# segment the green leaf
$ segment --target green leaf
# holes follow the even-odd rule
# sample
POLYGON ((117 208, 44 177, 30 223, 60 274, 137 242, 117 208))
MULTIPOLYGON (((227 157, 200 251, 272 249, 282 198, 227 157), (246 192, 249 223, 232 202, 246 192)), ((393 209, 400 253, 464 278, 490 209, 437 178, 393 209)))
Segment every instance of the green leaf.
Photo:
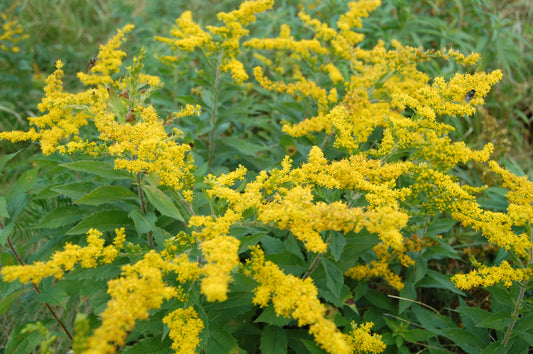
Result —
POLYGON ((255 234, 245 236, 240 239, 241 242, 240 245, 239 253, 246 252, 249 248, 249 246, 253 246, 260 242, 265 235, 268 233, 264 232, 260 232, 255 234))
POLYGON ((343 252, 344 248, 347 243, 343 233, 339 232, 332 232, 332 235, 331 240, 329 244, 329 249, 334 258, 335 261, 338 261, 340 259, 343 252))
POLYGON ((275 326, 265 326, 261 333, 260 342, 260 349, 262 353, 282 354, 287 352, 287 347, 288 341, 286 333, 282 328, 275 326))
POLYGON ((326 352, 319 347, 316 343, 310 340, 302 339, 301 340, 301 341, 309 352, 309 353, 314 354, 325 354, 326 352))
POLYGON ((102 232, 109 231, 113 231, 117 228, 129 226, 132 224, 127 212, 118 210, 110 210, 96 213, 86 217, 82 221, 67 232, 67 235, 71 235, 82 234, 86 233, 91 228, 97 229, 102 232))
POLYGON ((492 313, 488 314, 483 320, 476 324, 477 327, 488 328, 499 330, 501 330, 508 327, 511 322, 512 322, 512 318, 510 317, 510 313, 503 311, 498 311, 500 312, 492 313))
POLYGON ((22 295, 26 292, 30 290, 29 288, 22 288, 2 298, 0 302, 0 316, 4 314, 8 311, 15 299, 22 295))
POLYGON ((56 186, 52 186, 50 189, 55 192, 59 193, 68 197, 74 200, 78 199, 87 194, 92 190, 96 188, 97 184, 93 182, 75 182, 73 183, 64 184, 56 186))
POLYGON ((137 209, 133 209, 128 215, 133 221, 138 234, 141 235, 151 231, 157 219, 156 215, 152 212, 145 214, 143 214, 141 210, 137 209))
POLYGON ((10 217, 8 212, 7 209, 7 202, 5 197, 4 196, 0 196, 0 216, 7 218, 9 218, 10 217))
POLYGON ((39 228, 45 229, 46 228, 51 229, 58 228, 73 224, 83 218, 84 215, 80 212, 80 208, 73 206, 61 206, 54 209, 44 216, 34 227, 39 228))
POLYGON ((60 166, 76 171, 83 172, 95 175, 101 177, 111 179, 132 179, 131 174, 121 170, 115 170, 112 163, 104 162, 102 161, 86 160, 69 163, 61 164, 60 166))
POLYGON ((142 188, 151 204, 162 214, 183 222, 185 221, 179 210, 174 204, 170 197, 169 197, 162 191, 156 187, 146 185, 142 188))
POLYGON ((123 200, 130 199, 136 199, 137 197, 135 193, 128 189, 122 186, 100 186, 95 189, 86 195, 74 202, 78 204, 99 205, 106 203, 110 203, 123 200))
POLYGON ((478 352, 489 344, 482 340, 471 332, 467 330, 459 328, 441 328, 441 334, 453 342, 468 353, 473 353, 478 352))
POLYGON ((243 139, 235 137, 225 137, 220 139, 221 142, 229 146, 234 148, 244 155, 255 156, 258 152, 263 151, 267 149, 266 147, 261 145, 255 144, 243 139))
POLYGON ((443 218, 435 220, 428 226, 427 232, 428 235, 433 236, 434 236, 446 233, 450 231, 454 226, 457 222, 456 220, 449 218, 443 218))
POLYGON ((262 312, 254 321, 255 323, 262 322, 272 325, 277 326, 284 326, 289 324, 292 320, 293 319, 282 316, 278 316, 275 312, 273 306, 267 306, 262 312))
POLYGON ((5 353, 9 353, 26 354, 35 353, 35 350, 40 343, 42 338, 38 332, 25 333, 21 333, 22 331, 28 323, 26 323, 17 327, 12 331, 6 344, 4 350, 5 353))
POLYGON ((400 333, 403 339, 409 342, 413 342, 413 343, 425 341, 435 336, 435 334, 429 331, 420 329, 413 329, 409 330, 404 329, 400 333))
POLYGON ((120 353, 125 354, 144 354, 148 353, 153 354, 168 354, 172 352, 169 348, 169 344, 165 342, 162 342, 160 338, 154 337, 149 338, 144 338, 137 341, 132 346, 128 346, 121 350, 120 353))
POLYGON ((215 323, 211 323, 209 328, 210 330, 210 336, 209 338, 206 353, 230 353, 235 351, 238 347, 236 339, 229 333, 224 329, 215 323))
POLYGON ((55 306, 59 306, 63 307, 65 303, 65 300, 67 296, 63 289, 57 286, 53 286, 45 290, 41 290, 41 292, 35 295, 38 300, 44 303, 55 306))
POLYGON ((0 172, 2 171, 6 163, 19 153, 22 150, 20 150, 16 152, 11 154, 0 157, 0 172))
POLYGON ((6 195, 7 203, 7 210, 12 217, 16 217, 25 206, 30 199, 27 193, 35 184, 37 180, 37 174, 39 169, 35 168, 26 172, 17 180, 13 186, 11 186, 6 195))
POLYGON ((322 257, 321 263, 322 262, 326 276, 326 283, 329 290, 337 297, 339 297, 341 289, 344 283, 344 277, 343 272, 340 271, 335 264, 328 260, 322 257))
POLYGON ((15 222, 10 222, 9 224, 5 225, 5 227, 4 228, 0 228, 0 246, 4 247, 7 241, 8 237, 10 237, 13 232, 14 232, 15 222))
POLYGON ((365 294, 365 299, 378 308, 386 310, 387 312, 394 313, 396 312, 396 310, 390 299, 386 296, 380 292, 375 290, 370 290, 365 294))
POLYGON ((450 281, 449 276, 445 275, 433 270, 428 269, 426 275, 427 276, 417 283, 417 287, 428 288, 441 288, 463 296, 465 296, 464 292, 460 290, 450 281))

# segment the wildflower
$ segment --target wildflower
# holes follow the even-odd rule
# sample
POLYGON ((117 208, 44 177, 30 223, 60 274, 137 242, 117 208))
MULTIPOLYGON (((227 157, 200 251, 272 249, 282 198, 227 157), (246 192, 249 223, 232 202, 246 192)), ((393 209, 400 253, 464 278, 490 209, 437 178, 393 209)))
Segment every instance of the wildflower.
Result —
POLYGON ((533 276, 533 271, 527 268, 521 269, 514 268, 506 261, 502 261, 500 265, 491 267, 482 266, 477 270, 472 271, 467 274, 456 274, 451 279, 452 281, 459 289, 464 290, 470 289, 479 286, 491 286, 501 282, 507 288, 511 286, 513 281, 520 282, 528 279, 533 276))
POLYGON ((87 241, 88 245, 84 247, 67 243, 62 251, 58 251, 53 254, 50 261, 46 262, 36 262, 30 265, 7 266, 2 268, 1 273, 4 280, 10 282, 17 280, 23 283, 30 283, 39 284, 45 277, 53 276, 57 279, 62 278, 66 272, 71 271, 78 264, 84 268, 94 268, 101 264, 108 264, 113 262, 118 255, 118 250, 122 248, 122 244, 125 237, 124 229, 115 229, 116 237, 113 245, 104 246, 105 239, 101 238, 102 233, 95 229, 90 229, 87 233, 87 241))
POLYGON ((163 272, 161 271, 163 260, 154 250, 144 255, 143 259, 133 265, 126 265, 122 267, 122 277, 108 281, 108 293, 111 297, 102 315, 102 325, 97 328, 89 339, 87 353, 102 354, 115 352, 117 346, 122 346, 128 333, 134 326, 136 321, 147 319, 149 310, 159 308, 164 301, 179 295, 176 288, 166 285, 163 280, 163 272))
POLYGON ((201 245, 201 249, 207 263, 201 268, 204 275, 201 282, 201 291, 206 297, 208 302, 217 301, 224 301, 227 299, 228 285, 231 280, 230 274, 232 270, 240 264, 238 255, 239 245, 239 240, 232 237, 217 236, 209 240, 204 241, 201 245))
POLYGON ((173 340, 172 347, 177 353, 196 353, 196 348, 200 342, 199 335, 204 327, 203 322, 198 317, 198 315, 192 307, 186 308, 180 308, 173 311, 164 317, 163 322, 170 328, 169 337, 173 340))
POLYGON ((325 306, 317 300, 318 291, 310 278, 303 280, 291 275, 286 275, 273 263, 265 260, 263 251, 258 247, 252 247, 252 255, 247 266, 247 274, 260 283, 255 290, 254 303, 264 308, 271 300, 277 316, 291 317, 298 321, 298 326, 304 326, 309 325, 309 331, 314 337, 317 344, 329 353, 349 353, 350 349, 343 335, 339 332, 334 323, 324 317, 326 310, 325 306))

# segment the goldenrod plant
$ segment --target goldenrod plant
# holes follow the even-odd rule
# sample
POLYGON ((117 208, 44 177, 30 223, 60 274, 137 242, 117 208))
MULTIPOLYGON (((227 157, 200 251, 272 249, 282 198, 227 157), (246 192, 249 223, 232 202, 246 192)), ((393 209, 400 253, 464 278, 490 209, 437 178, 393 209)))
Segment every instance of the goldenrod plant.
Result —
MULTIPOLYGON (((303 353, 462 352, 527 351, 533 337, 530 279, 533 275, 533 183, 490 158, 495 146, 489 143, 476 150, 456 138, 450 120, 470 117, 483 105, 492 87, 502 79, 501 70, 475 71, 480 55, 451 49, 427 50, 393 41, 363 45, 362 20, 381 4, 376 0, 351 1, 334 17, 323 16, 320 6, 299 6, 295 13, 300 22, 280 23, 273 0, 244 1, 235 10, 218 13, 219 25, 200 26, 189 11, 183 13, 169 32, 155 35, 157 57, 171 77, 154 74, 146 64, 150 51, 142 48, 127 65, 123 42, 136 35, 133 24, 120 28, 77 77, 86 89, 71 93, 64 85, 64 58, 58 60, 46 83, 38 117, 29 117, 29 129, 0 132, 1 140, 37 143, 42 153, 32 159, 33 167, 0 196, 1 243, 9 249, 2 256, 2 311, 6 312, 19 293, 47 307, 40 322, 23 323, 10 334, 4 352, 48 352, 52 346, 77 353, 151 352, 156 353, 303 353), (446 76, 431 76, 421 70, 421 64, 447 60, 459 64, 462 71, 446 76), (33 252, 27 259, 21 258, 23 229, 28 228, 33 252), (482 291, 492 302, 482 304, 474 291, 482 291)), ((17 154, 2 156, 1 168, 17 154)))

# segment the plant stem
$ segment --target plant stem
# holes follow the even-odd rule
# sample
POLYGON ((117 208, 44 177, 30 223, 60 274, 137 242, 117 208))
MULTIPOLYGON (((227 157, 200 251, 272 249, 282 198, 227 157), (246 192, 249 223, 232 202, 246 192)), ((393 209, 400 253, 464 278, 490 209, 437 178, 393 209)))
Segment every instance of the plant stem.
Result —
MULTIPOLYGON (((74 339, 64 324, 54 311, 49 304, 45 303, 44 304, 45 306, 55 319, 59 325, 60 325, 67 336, 71 341, 74 339)), ((21 266, 22 266, 26 265, 24 263, 16 251, 9 237, 7 239, 10 248, 18 262, 21 266)), ((37 294, 41 294, 41 293, 36 283, 31 282, 32 285, 37 294)), ((0 224, 0 228, 3 228, 2 224, 1 226, 0 224)))
MULTIPOLYGON (((519 293, 515 303, 514 309, 512 315, 513 320, 507 329, 502 342, 503 346, 506 347, 511 336, 512 331, 515 325, 519 318, 520 308, 526 292, 528 283, 529 283, 529 279, 525 279, 520 285, 519 293)), ((529 251, 529 255, 528 266, 533 264, 533 247, 529 251)), ((530 238, 533 238, 531 235, 533 235, 532 231, 529 229, 530 238)))
MULTIPOLYGON (((147 213, 146 204, 144 198, 144 194, 142 189, 140 173, 137 173, 136 176, 138 189, 138 193, 141 204, 141 208, 144 215, 148 214, 147 213)), ((153 235, 151 231, 149 231, 147 235, 147 241, 150 248, 153 248, 153 235)))
POLYGON ((208 144, 209 148, 208 157, 208 168, 210 169, 212 166, 213 159, 215 147, 215 135, 217 115, 217 102, 219 90, 221 71, 220 73, 220 68, 222 61, 222 55, 219 55, 218 57, 215 74, 215 78, 213 100, 213 104, 211 110, 211 130, 209 134, 209 139, 208 144))
POLYGON ((529 280, 524 280, 520 285, 520 289, 515 305, 512 315, 513 320, 507 329, 504 338, 502 342, 503 346, 506 347, 511 336, 512 331, 515 325, 519 318, 519 315, 521 304, 523 300, 527 287, 529 280))

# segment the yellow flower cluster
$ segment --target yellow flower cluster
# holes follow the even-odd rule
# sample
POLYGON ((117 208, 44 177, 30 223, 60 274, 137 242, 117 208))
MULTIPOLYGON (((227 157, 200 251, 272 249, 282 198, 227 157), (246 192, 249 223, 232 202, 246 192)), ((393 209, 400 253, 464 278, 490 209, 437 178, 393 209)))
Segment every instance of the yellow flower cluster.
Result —
POLYGON ((21 49, 16 45, 23 40, 28 38, 30 36, 24 32, 22 26, 17 18, 12 18, 11 16, 16 7, 20 4, 16 2, 13 5, 2 13, 0 13, 1 24, 0 37, 0 50, 6 51, 10 51, 14 53, 18 53, 21 49))
POLYGON ((383 352, 386 348, 385 344, 381 340, 381 336, 376 334, 370 334, 370 330, 374 324, 370 322, 357 326, 353 321, 351 324, 352 328, 351 332, 346 337, 347 340, 351 347, 352 347, 353 353, 379 353, 383 352))
POLYGON ((189 354, 194 354, 199 343, 199 335, 204 326, 203 322, 198 317, 198 315, 192 307, 186 309, 182 308, 173 311, 164 317, 163 322, 170 328, 169 336, 173 342, 172 347, 175 351, 175 353, 189 354))
POLYGON ((513 281, 520 282, 530 279, 533 275, 533 270, 527 268, 521 269, 513 268, 507 261, 503 261, 499 266, 488 267, 486 266, 482 266, 477 270, 472 271, 467 274, 456 274, 451 279, 452 281, 459 289, 466 290, 479 286, 491 286, 500 283, 507 288, 511 286, 513 281))
MULTIPOLYGON (((249 76, 246 72, 243 63, 236 58, 240 51, 241 44, 240 43, 242 37, 248 35, 250 31, 245 27, 256 20, 255 15, 272 7, 274 0, 256 0, 254 1, 244 1, 237 10, 232 11, 228 13, 222 12, 218 13, 218 19, 224 23, 220 26, 206 26, 207 31, 203 30, 199 25, 194 22, 190 11, 185 12, 176 21, 176 25, 170 31, 171 37, 155 36, 154 39, 167 44, 174 50, 192 51, 198 48, 203 49, 208 55, 212 55, 216 53, 220 54, 219 69, 223 72, 230 72, 232 77, 237 83, 241 83, 247 80, 249 76)), ((175 56, 162 56, 161 59, 165 62, 172 64, 178 60, 175 56)))
MULTIPOLYGON (((142 65, 138 58, 134 58, 134 64, 128 71, 140 81, 134 85, 129 83, 130 77, 115 81, 109 76, 118 71, 125 53, 117 49, 124 39, 124 35, 134 27, 129 24, 123 28, 105 45, 101 46, 96 64, 90 69, 90 74, 78 73, 79 79, 87 85, 97 85, 97 88, 74 94, 63 91, 63 63, 59 60, 56 65, 56 71, 48 77, 44 97, 38 107, 41 112, 49 112, 39 117, 29 118, 30 124, 35 127, 26 132, 14 131, 0 133, 0 139, 6 139, 14 142, 27 140, 39 141, 44 155, 56 152, 65 154, 80 151, 93 155, 108 154, 115 158, 115 168, 124 169, 132 173, 151 172, 160 178, 160 183, 184 192, 187 199, 191 199, 191 193, 187 190, 192 184, 192 173, 194 166, 189 144, 178 144, 174 141, 184 134, 178 129, 174 128, 174 134, 169 136, 165 130, 165 122, 160 120, 153 106, 142 104, 145 93, 133 92, 132 87, 147 85, 152 89, 160 85, 159 78, 141 73, 142 65), (92 123, 98 129, 98 136, 89 139, 80 134, 81 128, 92 123), (121 95, 115 95, 113 86, 122 90, 121 95), (141 95, 134 99, 133 95, 141 95)), ((191 114, 199 114, 199 106, 188 106, 176 114, 176 118, 191 114)))
POLYGON ((124 40, 125 34, 131 31, 134 27, 133 25, 127 25, 120 29, 117 30, 117 34, 110 39, 105 45, 100 45, 98 56, 96 57, 94 65, 90 68, 88 73, 79 72, 77 75, 81 82, 82 82, 86 85, 96 85, 103 88, 113 83, 111 75, 118 72, 120 67, 122 64, 122 60, 127 54, 123 51, 118 49, 124 40))
POLYGON ((231 280, 230 272, 240 264, 240 260, 238 254, 240 241, 233 237, 217 236, 209 240, 203 241, 200 247, 207 263, 202 268, 202 272, 204 276, 201 281, 201 291, 206 297, 208 302, 219 301, 224 301, 227 299, 228 285, 231 280))
POLYGON ((133 265, 126 265, 122 267, 122 277, 108 281, 108 293, 111 297, 107 304, 106 310, 102 314, 102 325, 94 331, 93 335, 89 338, 87 354, 101 354, 114 353, 116 349, 124 344, 127 334, 134 326, 136 321, 147 319, 149 310, 159 308, 163 301, 178 296, 178 290, 171 286, 167 286, 163 280, 163 274, 162 270, 165 266, 165 262, 157 252, 151 251, 144 256, 142 260, 133 265))
POLYGON ((255 290, 254 303, 262 307, 266 307, 271 300, 278 316, 290 317, 298 321, 298 326, 309 326, 309 333, 313 335, 317 344, 329 353, 351 353, 350 347, 343 334, 339 331, 334 323, 325 318, 326 308, 317 298, 318 292, 310 277, 304 280, 294 276, 285 274, 276 264, 265 260, 263 251, 258 247, 252 247, 252 256, 248 263, 248 272, 259 284, 255 290))
POLYGON ((87 241, 88 245, 84 247, 67 243, 63 251, 58 251, 53 254, 50 261, 46 262, 39 262, 29 265, 5 266, 0 272, 4 281, 11 282, 17 280, 23 283, 31 283, 38 284, 45 278, 51 276, 57 279, 61 279, 67 272, 72 270, 78 264, 83 268, 94 268, 101 264, 111 264, 116 258, 120 249, 121 249, 126 236, 123 228, 115 230, 116 236, 112 245, 104 246, 105 241, 102 237, 102 233, 94 229, 90 229, 87 233, 87 241))

